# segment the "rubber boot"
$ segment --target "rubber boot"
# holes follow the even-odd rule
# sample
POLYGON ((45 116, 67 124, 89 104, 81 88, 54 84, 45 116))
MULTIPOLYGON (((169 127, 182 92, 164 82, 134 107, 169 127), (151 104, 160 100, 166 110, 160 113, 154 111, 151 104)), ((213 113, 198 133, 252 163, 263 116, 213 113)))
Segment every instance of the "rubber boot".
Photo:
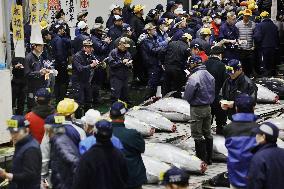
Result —
POLYGON ((207 138, 205 139, 206 143, 206 151, 207 153, 206 162, 208 165, 212 165, 212 161, 213 149, 213 138, 207 138))
POLYGON ((199 139, 201 140, 195 140, 195 146, 196 156, 201 160, 205 162, 206 162, 207 158, 206 160, 206 143, 204 139, 199 139))

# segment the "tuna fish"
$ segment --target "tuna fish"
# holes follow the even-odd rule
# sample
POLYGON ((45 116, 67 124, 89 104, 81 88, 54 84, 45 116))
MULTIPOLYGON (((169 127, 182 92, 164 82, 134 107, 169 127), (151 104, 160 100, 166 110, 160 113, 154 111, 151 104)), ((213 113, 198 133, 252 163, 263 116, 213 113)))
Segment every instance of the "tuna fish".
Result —
POLYGON ((130 129, 134 129, 136 130, 144 136, 146 137, 151 136, 155 133, 155 128, 152 127, 148 124, 140 120, 139 120, 136 118, 130 116, 126 116, 125 119, 125 124, 126 128, 130 129))
POLYGON ((270 90, 277 94, 282 99, 284 96, 284 80, 279 78, 259 78, 255 80, 255 84, 256 83, 268 88, 270 90))
POLYGON ((202 161, 198 158, 189 154, 188 152, 169 144, 155 143, 148 143, 145 150, 144 155, 148 156, 153 157, 159 160, 177 167, 182 168, 190 172, 197 173, 203 173, 205 170, 202 169, 202 161))
POLYGON ((160 113, 162 115, 172 121, 182 122, 186 122, 190 120, 190 106, 188 102, 182 99, 175 98, 171 97, 167 98, 163 98, 152 104, 147 106, 146 109, 160 113))
POLYGON ((132 110, 127 113, 127 116, 133 117, 139 120, 148 124, 158 130, 164 131, 168 131, 175 132, 176 130, 176 126, 169 120, 161 115, 157 113, 145 110, 132 110))
POLYGON ((279 99, 279 96, 267 88, 259 84, 256 84, 258 88, 257 95, 257 102, 260 103, 277 103, 279 99))
POLYGON ((147 181, 148 184, 155 184, 159 183, 159 179, 161 174, 165 172, 169 169, 170 169, 170 165, 167 164, 152 157, 147 156, 143 155, 142 157, 145 167, 146 167, 147 181))

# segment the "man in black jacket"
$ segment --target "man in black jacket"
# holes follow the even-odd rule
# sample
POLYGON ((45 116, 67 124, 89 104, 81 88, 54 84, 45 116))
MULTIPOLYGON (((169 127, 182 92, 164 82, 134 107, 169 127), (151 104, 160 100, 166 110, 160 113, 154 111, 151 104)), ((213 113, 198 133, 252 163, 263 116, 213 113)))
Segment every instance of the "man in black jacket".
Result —
POLYGON ((220 99, 219 94, 222 87, 224 83, 228 76, 226 72, 225 64, 223 64, 222 60, 221 62, 224 51, 225 50, 221 47, 216 46, 211 49, 209 60, 204 63, 207 69, 207 70, 215 79, 215 99, 213 103, 211 105, 212 123, 215 115, 216 126, 217 124, 216 130, 216 134, 222 134, 222 129, 224 128, 222 127, 226 125, 227 117, 225 111, 221 109, 220 103, 220 99))
POLYGON ((111 123, 105 120, 102 120, 96 123, 96 127, 97 131, 95 135, 97 143, 89 150, 82 156, 75 178, 74 182, 73 189, 79 189, 77 188, 86 189, 126 189, 126 185, 128 178, 128 173, 126 161, 123 155, 119 150, 115 148, 111 142, 112 133, 113 129, 111 123))
POLYGON ((143 33, 145 25, 145 22, 143 18, 144 13, 144 9, 146 7, 139 4, 137 5, 135 5, 133 12, 134 12, 134 16, 131 18, 130 23, 131 26, 134 30, 135 34, 137 38, 143 33))
POLYGON ((191 35, 187 33, 185 33, 180 40, 170 42, 166 50, 165 57, 164 67, 165 71, 164 87, 163 91, 164 95, 172 91, 177 91, 176 96, 174 97, 181 98, 181 92, 182 88, 185 84, 186 80, 186 75, 184 71, 186 68, 186 64, 188 57, 190 53, 189 48, 189 44, 192 39, 191 35))
POLYGON ((235 109, 234 104, 230 102, 225 102, 221 100, 231 101, 235 101, 235 98, 240 94, 244 93, 249 95, 255 99, 256 101, 257 95, 257 88, 254 82, 243 73, 242 69, 242 65, 240 61, 235 59, 233 59, 228 62, 228 66, 226 66, 226 70, 230 77, 227 78, 224 83, 220 92, 221 106, 223 110, 227 110, 227 114, 229 119, 232 119, 232 115, 235 114, 235 109))
POLYGON ((28 130, 29 123, 23 116, 15 115, 11 119, 7 121, 8 125, 8 129, 10 132, 12 140, 15 145, 15 152, 13 158, 12 164, 11 173, 8 173, 4 170, 0 168, 0 177, 6 179, 10 180, 9 189, 40 189, 42 159, 40 147, 38 143, 29 133, 29 128, 28 130))
POLYGON ((23 63, 24 65, 24 59, 22 58, 14 58, 12 61, 12 72, 13 76, 12 81, 12 101, 14 112, 17 115, 23 115, 24 110, 25 98, 26 97, 25 93, 26 81, 24 75, 24 68, 23 63))
POLYGON ((110 117, 112 120, 113 131, 113 135, 120 139, 121 143, 123 144, 124 150, 124 154, 127 161, 127 165, 128 169, 129 177, 127 181, 127 189, 141 189, 142 185, 147 182, 146 171, 141 155, 145 150, 145 142, 141 134, 136 131, 137 130, 129 129, 125 128, 124 120, 125 120, 124 116, 127 110, 124 104, 120 102, 115 102, 112 106, 110 112, 110 117))
POLYGON ((113 18, 114 19, 114 23, 109 29, 107 36, 111 38, 112 41, 110 45, 110 50, 114 49, 115 48, 115 44, 114 43, 117 38, 121 37, 122 33, 123 33, 122 28, 123 30, 123 17, 122 17, 118 15, 114 15, 113 18))

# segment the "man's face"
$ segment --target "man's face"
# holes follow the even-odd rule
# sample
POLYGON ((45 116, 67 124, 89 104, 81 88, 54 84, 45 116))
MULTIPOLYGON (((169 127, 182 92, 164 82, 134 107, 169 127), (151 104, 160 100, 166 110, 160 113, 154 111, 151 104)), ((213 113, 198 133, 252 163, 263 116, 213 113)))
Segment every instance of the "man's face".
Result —
POLYGON ((65 34, 65 30, 63 29, 64 28, 60 29, 58 33, 60 34, 58 35, 64 35, 65 34))
POLYGON ((62 14, 61 16, 61 20, 65 20, 65 14, 62 14))
POLYGON ((197 48, 192 48, 191 50, 191 54, 194 55, 198 55, 199 53, 199 49, 197 48))
POLYGON ((87 23, 87 19, 86 16, 82 16, 81 21, 85 21, 83 22, 87 23))
POLYGON ((239 70, 234 71, 234 73, 232 74, 230 74, 230 78, 232 79, 236 79, 242 72, 242 71, 241 67, 239 70))
POLYGON ((113 12, 114 15, 122 15, 122 10, 118 8, 116 9, 114 9, 113 12))
POLYGON ((89 55, 92 54, 93 50, 94 50, 93 47, 94 46, 87 45, 89 46, 85 46, 83 47, 85 52, 89 55))
POLYGON ((234 16, 228 16, 227 19, 228 24, 230 25, 234 25, 236 21, 236 17, 234 16))
POLYGON ((48 35, 44 36, 45 41, 49 42, 50 41, 51 41, 52 36, 50 34, 46 34, 48 35))
POLYGON ((121 52, 123 52, 127 51, 127 49, 124 44, 120 44, 119 43, 118 48, 121 52))
POLYGON ((187 23, 186 20, 183 20, 181 24, 181 28, 186 28, 187 27, 187 23))
POLYGON ((40 44, 36 44, 34 48, 34 51, 35 49, 36 53, 40 54, 44 51, 43 50, 44 45, 40 44))
POLYGON ((256 136, 256 140, 257 144, 261 144, 265 143, 265 135, 263 134, 257 134, 256 136))
POLYGON ((21 140, 28 135, 28 131, 29 133, 28 129, 20 129, 18 132, 10 131, 11 138, 14 144, 15 144, 19 141, 21 140))
POLYGON ((123 20, 118 20, 113 23, 117 26, 122 26, 123 24, 123 20))
POLYGON ((244 21, 247 22, 249 21, 250 16, 246 15, 244 15, 243 18, 244 21))

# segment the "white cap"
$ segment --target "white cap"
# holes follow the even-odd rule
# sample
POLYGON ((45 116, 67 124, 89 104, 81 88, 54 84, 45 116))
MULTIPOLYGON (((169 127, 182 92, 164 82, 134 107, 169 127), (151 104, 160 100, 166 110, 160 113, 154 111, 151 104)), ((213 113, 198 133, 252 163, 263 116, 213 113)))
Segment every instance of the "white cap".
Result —
POLYGON ((33 44, 39 44, 44 45, 45 43, 44 44, 43 39, 41 33, 41 28, 39 23, 35 24, 32 24, 31 27, 31 34, 30 43, 33 44))
POLYGON ((122 20, 124 18, 119 15, 114 15, 114 19, 115 21, 120 20, 122 20))
POLYGON ((174 11, 174 15, 175 13, 177 15, 186 13, 186 11, 182 10, 184 9, 180 7, 178 9, 177 7, 174 11))
POLYGON ((89 125, 93 125, 94 126, 96 122, 100 120, 101 119, 101 115, 99 111, 93 109, 89 109, 85 114, 86 115, 82 118, 81 119, 82 121, 86 121, 84 122, 89 125))
POLYGON ((83 22, 85 21, 80 21, 77 26, 79 29, 84 29, 88 26, 87 23, 83 22))
POLYGON ((118 5, 112 4, 109 9, 111 10, 109 11, 114 11, 112 10, 116 9, 121 7, 118 5))

